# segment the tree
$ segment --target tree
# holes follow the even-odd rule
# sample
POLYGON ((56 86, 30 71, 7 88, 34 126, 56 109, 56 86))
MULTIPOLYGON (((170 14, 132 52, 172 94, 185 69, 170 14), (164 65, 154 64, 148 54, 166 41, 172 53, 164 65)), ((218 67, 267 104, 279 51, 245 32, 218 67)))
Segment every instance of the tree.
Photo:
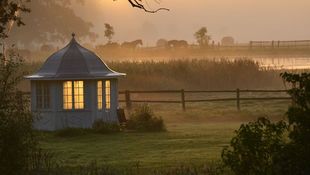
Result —
POLYGON ((109 25, 111 24, 106 23, 104 24, 105 26, 104 36, 108 39, 108 43, 111 43, 111 40, 114 34, 115 34, 113 26, 109 25))
POLYGON ((88 40, 93 42, 98 38, 98 34, 91 31, 93 25, 91 22, 87 21, 76 15, 76 14, 73 10, 72 3, 84 3, 80 0, 32 0, 28 4, 29 8, 31 9, 31 13, 25 14, 18 15, 23 18, 23 22, 27 24, 21 28, 12 28, 10 39, 9 37, 10 44, 19 43, 26 47, 30 47, 37 43, 49 43, 47 42, 55 43, 64 42, 70 38, 72 32, 75 32, 80 39, 88 40))
POLYGON ((287 92, 292 96, 293 100, 293 105, 289 107, 287 112, 287 116, 290 128, 289 136, 290 140, 284 149, 285 154, 283 154, 282 159, 282 174, 293 174, 306 175, 310 174, 310 111, 310 73, 295 74, 287 73, 280 74, 284 80, 288 83, 292 85, 292 88, 287 92))
POLYGON ((194 35, 200 47, 208 46, 209 42, 211 38, 208 34, 207 36, 207 32, 208 32, 206 27, 203 27, 196 32, 195 33, 194 35))
POLYGON ((14 22, 16 22, 18 26, 23 25, 25 25, 24 24, 21 19, 21 18, 18 14, 18 13, 23 12, 27 12, 31 11, 24 5, 26 3, 24 2, 29 2, 29 0, 1 0, 0 5, 1 3, 0 10, 0 18, 1 16, 0 25, 0 38, 3 39, 9 36, 8 35, 8 34, 11 29, 14 22))
POLYGON ((295 74, 287 73, 282 73, 281 75, 284 81, 285 81, 293 86, 288 92, 291 96, 293 100, 293 105, 289 107, 287 114, 288 125, 283 119, 277 123, 273 123, 266 119, 260 119, 253 123, 242 125, 236 133, 237 134, 231 141, 230 146, 224 149, 222 153, 222 159, 225 165, 229 167, 235 174, 245 174, 252 175, 265 174, 280 175, 284 174, 291 175, 306 175, 310 174, 310 101, 310 73, 295 74), (288 134, 288 138, 282 137, 288 134))
MULTIPOLYGON (((18 91, 17 86, 18 82, 22 79, 24 74, 18 69, 22 63, 22 59, 13 52, 8 53, 4 50, 1 51, 0 56, 1 61, 0 64, 0 172, 3 174, 15 175, 26 174, 31 163, 30 159, 35 151, 37 143, 32 128, 32 124, 33 118, 28 106, 28 100, 18 91)), ((4 40, 8 37, 8 33, 15 21, 19 25, 24 25, 22 18, 17 15, 17 13, 28 12, 30 10, 24 6, 27 1, 3 0, 5 1, 1 1, 0 13, 1 17, 0 24, 0 38, 4 45, 4 40)))

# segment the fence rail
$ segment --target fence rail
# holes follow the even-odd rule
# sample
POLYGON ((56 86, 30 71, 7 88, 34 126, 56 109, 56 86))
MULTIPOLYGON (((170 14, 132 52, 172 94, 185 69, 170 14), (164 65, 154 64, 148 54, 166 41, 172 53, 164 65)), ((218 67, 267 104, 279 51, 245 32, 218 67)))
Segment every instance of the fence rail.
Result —
POLYGON ((283 93, 288 91, 286 90, 242 90, 238 89, 234 90, 207 90, 187 91, 182 89, 180 90, 173 90, 151 91, 132 91, 128 90, 119 92, 120 95, 124 95, 125 99, 119 100, 119 102, 123 102, 127 105, 126 106, 127 109, 131 109, 132 105, 132 103, 170 103, 181 104, 183 110, 185 111, 186 109, 186 103, 212 102, 231 101, 236 101, 236 107, 239 112, 241 109, 240 101, 247 101, 254 100, 252 101, 273 100, 291 100, 292 98, 288 96, 282 97, 284 96, 256 97, 241 97, 242 92, 243 93, 283 93), (177 100, 153 100, 149 98, 144 100, 138 99, 134 99, 132 98, 133 94, 179 94, 179 99, 177 100), (186 94, 215 94, 217 93, 226 93, 235 94, 235 97, 231 98, 215 98, 195 99, 186 99, 186 94))
MULTIPOLYGON (((132 90, 119 91, 119 95, 124 95, 124 99, 119 99, 119 102, 125 103, 127 109, 131 109, 133 103, 160 103, 181 104, 182 109, 185 111, 186 109, 186 103, 190 103, 213 102, 235 101, 237 110, 240 111, 241 107, 240 101, 258 101, 281 100, 292 100, 292 98, 288 96, 283 97, 283 96, 256 97, 242 97, 242 93, 284 93, 288 91, 286 90, 242 90, 238 89, 234 90, 195 90, 197 91, 190 90, 186 90, 180 89, 182 90, 166 90, 152 91, 142 91, 132 90), (152 100, 151 98, 140 100, 142 99, 133 99, 133 94, 174 94, 179 95, 179 99, 175 100, 152 100), (186 94, 217 94, 222 93, 232 94, 236 97, 230 98, 217 98, 193 99, 186 99, 186 94)), ((30 92, 25 92, 22 94, 30 96, 30 92)))

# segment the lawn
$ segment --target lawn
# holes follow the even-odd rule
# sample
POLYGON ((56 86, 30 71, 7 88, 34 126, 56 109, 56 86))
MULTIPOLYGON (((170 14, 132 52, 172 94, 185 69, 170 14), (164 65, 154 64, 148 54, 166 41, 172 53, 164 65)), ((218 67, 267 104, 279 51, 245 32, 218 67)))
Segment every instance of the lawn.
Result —
POLYGON ((278 101, 276 102, 249 102, 241 104, 243 107, 241 112, 237 112, 235 106, 235 102, 226 102, 189 104, 186 112, 183 112, 179 104, 163 105, 160 104, 151 106, 156 114, 160 115, 165 121, 168 132, 156 133, 145 133, 125 132, 107 135, 93 134, 87 134, 75 137, 66 138, 58 137, 53 133, 48 133, 41 139, 41 146, 56 153, 57 158, 64 165, 70 166, 83 165, 95 161, 99 164, 106 164, 114 166, 127 166, 139 164, 142 167, 150 167, 173 166, 178 164, 189 163, 200 164, 219 160, 222 148, 227 145, 234 134, 234 132, 242 123, 255 120, 258 116, 268 116, 275 120, 282 119, 289 103, 288 101, 278 101))

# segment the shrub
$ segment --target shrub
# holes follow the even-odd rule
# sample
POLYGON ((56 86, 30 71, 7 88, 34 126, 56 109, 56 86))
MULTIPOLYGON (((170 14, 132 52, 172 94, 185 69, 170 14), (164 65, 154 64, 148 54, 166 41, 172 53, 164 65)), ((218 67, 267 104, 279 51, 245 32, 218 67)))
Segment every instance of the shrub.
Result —
POLYGON ((29 158, 34 151, 37 147, 37 142, 32 126, 33 117, 29 109, 28 102, 30 101, 24 96, 22 96, 22 93, 18 92, 16 87, 23 75, 19 69, 22 63, 21 59, 13 53, 10 53, 8 57, 4 61, 4 55, 0 53, 0 124, 0 174, 8 174, 12 175, 17 174, 26 174, 23 172, 27 172, 30 162, 29 158))
POLYGON ((127 123, 127 129, 145 132, 152 132, 165 131, 165 127, 164 122, 161 117, 159 117, 155 116, 151 108, 146 104, 145 104, 141 106, 140 106, 134 110, 135 111, 131 114, 127 123))
POLYGON ((109 133, 113 133, 120 132, 120 127, 118 123, 111 123, 105 122, 102 120, 98 120, 94 122, 92 127, 94 132, 97 133, 105 134, 109 133))
POLYGON ((247 174, 251 175, 272 174, 276 174, 275 166, 277 163, 276 159, 281 152, 282 149, 285 144, 284 139, 284 135, 287 130, 287 124, 283 121, 276 123, 272 123, 266 118, 260 118, 256 121, 241 125, 238 131, 236 131, 236 136, 231 140, 229 148, 225 148, 222 153, 222 159, 225 165, 229 167, 235 174, 247 174))
POLYGON ((66 129, 62 129, 55 132, 55 135, 61 137, 74 137, 84 135, 88 133, 90 133, 91 130, 90 129, 80 128, 64 128, 66 129))

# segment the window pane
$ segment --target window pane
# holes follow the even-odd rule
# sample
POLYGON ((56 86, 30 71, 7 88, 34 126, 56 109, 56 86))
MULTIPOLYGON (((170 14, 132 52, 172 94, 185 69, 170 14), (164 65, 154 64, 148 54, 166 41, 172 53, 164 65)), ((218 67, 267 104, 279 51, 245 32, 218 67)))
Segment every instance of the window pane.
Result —
POLYGON ((66 109, 72 109, 72 83, 71 81, 67 81, 63 83, 63 108, 66 109))
POLYGON ((106 109, 110 109, 111 107, 111 96, 109 95, 111 95, 110 80, 106 80, 105 83, 105 91, 106 105, 106 109))
POLYGON ((84 109, 84 92, 83 81, 74 81, 74 108, 77 109, 84 109))
POLYGON ((36 106, 38 109, 42 109, 43 105, 42 106, 43 100, 43 95, 42 97, 43 90, 41 84, 42 83, 37 83, 36 86, 36 106))
POLYGON ((103 91, 102 86, 102 81, 98 81, 97 84, 97 97, 98 109, 101 110, 103 105, 102 102, 102 89, 103 91))

